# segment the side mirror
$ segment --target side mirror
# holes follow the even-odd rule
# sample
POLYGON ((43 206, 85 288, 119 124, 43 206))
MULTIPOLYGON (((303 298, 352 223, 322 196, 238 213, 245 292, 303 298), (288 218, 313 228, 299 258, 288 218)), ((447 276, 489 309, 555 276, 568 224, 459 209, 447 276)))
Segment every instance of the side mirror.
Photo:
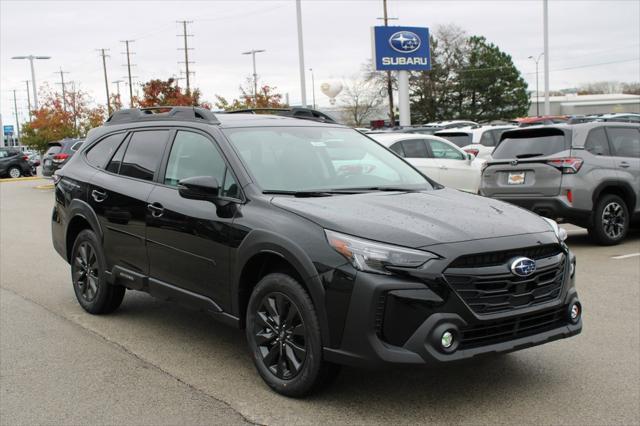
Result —
POLYGON ((211 176, 197 176, 180 180, 178 184, 178 193, 184 198, 188 199, 212 201, 218 198, 220 185, 217 179, 211 176))
POLYGON ((471 163, 476 157, 477 156, 471 153, 467 153, 467 157, 468 163, 471 163))

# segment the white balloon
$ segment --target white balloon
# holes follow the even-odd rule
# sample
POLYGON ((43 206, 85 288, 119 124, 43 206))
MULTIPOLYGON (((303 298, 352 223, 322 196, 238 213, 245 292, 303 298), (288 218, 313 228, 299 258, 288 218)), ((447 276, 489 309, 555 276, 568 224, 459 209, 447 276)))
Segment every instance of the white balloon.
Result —
POLYGON ((334 98, 342 91, 343 87, 342 83, 338 81, 332 81, 330 82, 326 82, 322 83, 320 87, 323 94, 330 98, 334 98))

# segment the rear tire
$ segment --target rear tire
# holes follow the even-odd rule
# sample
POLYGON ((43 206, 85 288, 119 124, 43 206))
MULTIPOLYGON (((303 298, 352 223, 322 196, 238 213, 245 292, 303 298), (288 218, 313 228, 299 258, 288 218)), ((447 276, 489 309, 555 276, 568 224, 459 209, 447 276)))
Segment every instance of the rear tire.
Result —
POLYGON ((589 230, 590 237, 597 243, 603 245, 615 245, 622 241, 625 237, 629 228, 629 214, 626 204, 622 198, 613 194, 609 194, 602 196, 598 201, 594 213, 593 225, 589 230))
POLYGON ((249 301, 246 318, 246 335, 254 363, 263 380, 275 391, 288 397, 302 397, 317 390, 337 375, 339 369, 337 365, 325 362, 322 358, 322 345, 319 322, 314 306, 308 294, 296 280, 287 274, 273 273, 264 277, 256 286, 249 301))
POLYGON ((83 230, 78 235, 74 243, 70 259, 73 285, 78 302, 86 311, 92 314, 107 314, 116 310, 122 302, 126 290, 123 286, 110 285, 106 279, 106 263, 102 248, 97 237, 92 230, 83 230))
POLYGON ((19 167, 13 166, 9 168, 7 172, 9 177, 12 178, 17 178, 21 177, 22 173, 21 169, 19 167))

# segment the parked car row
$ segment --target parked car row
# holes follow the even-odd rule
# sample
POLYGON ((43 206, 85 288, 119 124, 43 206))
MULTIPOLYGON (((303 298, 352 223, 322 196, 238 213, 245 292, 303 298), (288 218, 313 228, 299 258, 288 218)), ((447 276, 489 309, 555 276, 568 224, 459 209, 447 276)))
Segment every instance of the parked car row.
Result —
POLYGON ((24 154, 19 148, 0 148, 0 177, 17 178, 24 176, 28 176, 35 175, 35 168, 29 160, 29 155, 24 154))

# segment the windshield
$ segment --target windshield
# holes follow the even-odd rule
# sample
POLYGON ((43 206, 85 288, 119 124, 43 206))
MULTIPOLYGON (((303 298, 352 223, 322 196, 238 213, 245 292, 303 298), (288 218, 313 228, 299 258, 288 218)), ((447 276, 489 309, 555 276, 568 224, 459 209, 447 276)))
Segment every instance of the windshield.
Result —
POLYGON ((268 127, 266 128, 243 128, 223 130, 260 187, 266 191, 292 191, 296 192, 350 189, 363 189, 375 187, 390 187, 408 189, 432 189, 427 179, 409 165, 386 149, 355 130, 351 129, 324 127, 268 127))
POLYGON ((494 151, 492 155, 494 159, 508 159, 545 156, 551 155, 565 150, 565 137, 563 133, 555 134, 548 134, 542 133, 538 135, 519 132, 523 137, 517 137, 507 136, 498 146, 494 151))
POLYGON ((446 139, 453 143, 459 147, 463 147, 472 143, 471 135, 466 133, 446 133, 442 134, 438 134, 436 135, 446 139))

